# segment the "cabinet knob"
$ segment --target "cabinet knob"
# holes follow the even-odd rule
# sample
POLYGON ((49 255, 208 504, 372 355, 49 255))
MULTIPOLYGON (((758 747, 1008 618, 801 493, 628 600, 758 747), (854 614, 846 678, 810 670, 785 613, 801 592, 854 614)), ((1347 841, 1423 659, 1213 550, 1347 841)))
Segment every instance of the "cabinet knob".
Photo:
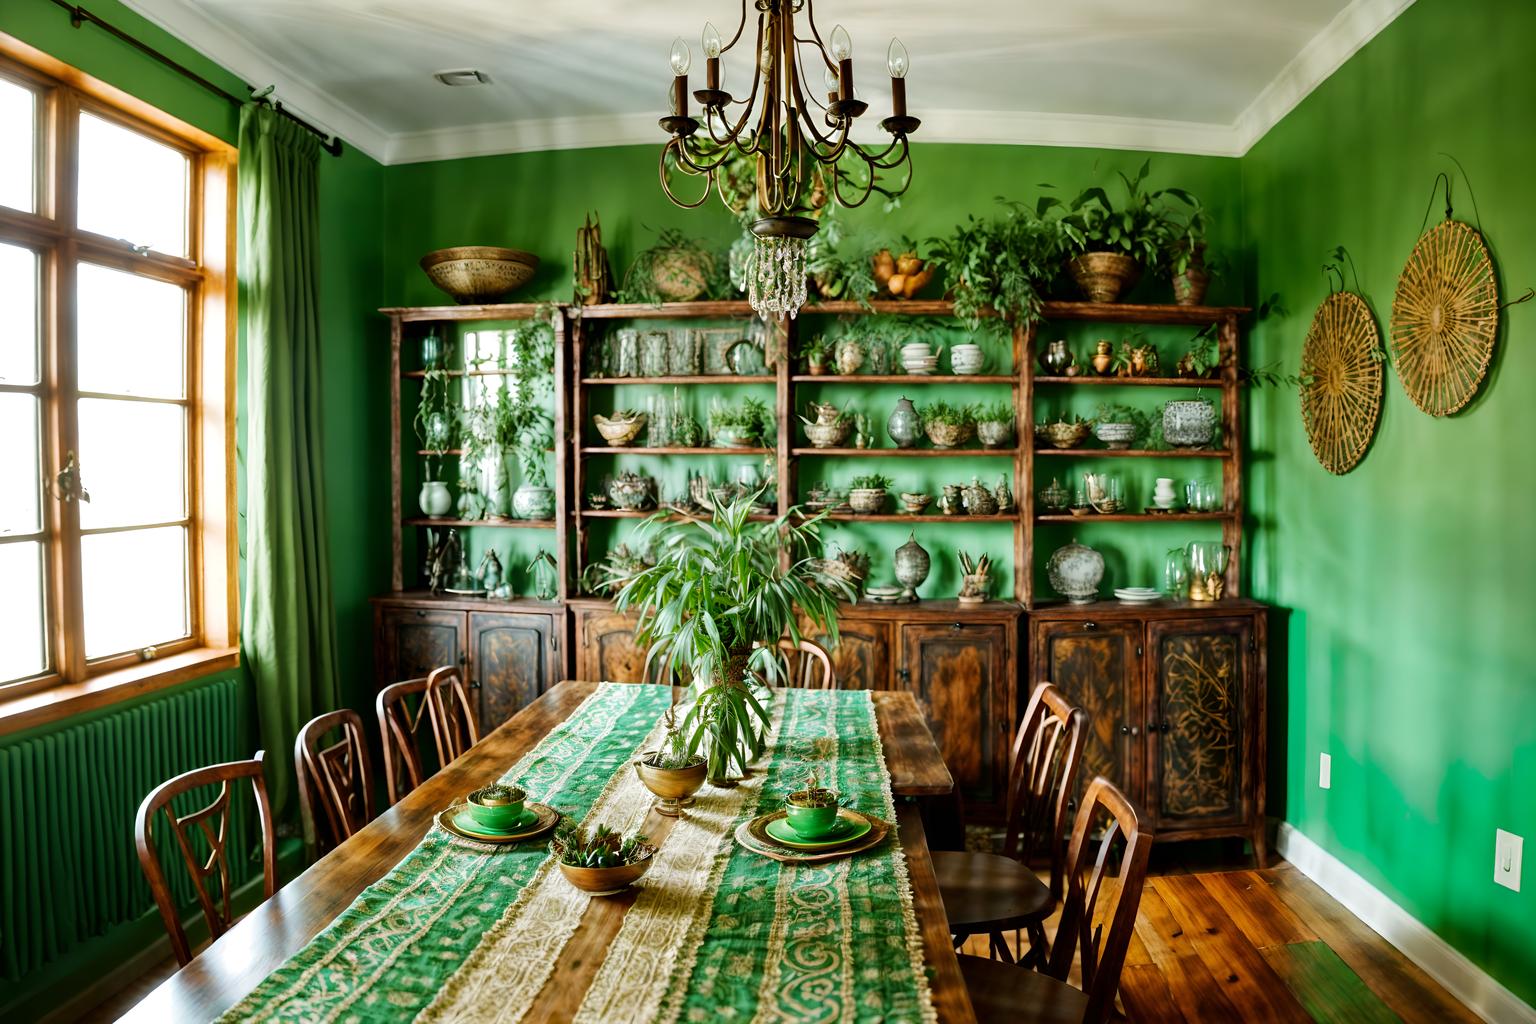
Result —
POLYGON ((422 618, 426 617, 426 610, 422 609, 418 609, 414 612, 418 618, 422 618))
POLYGON ((910 683, 910 673, 908 669, 904 667, 900 667, 897 672, 897 678, 904 684, 910 683))
POLYGON ((471 680, 468 684, 468 690, 477 690, 481 688, 481 683, 477 680, 471 680))
POLYGON ((1085 621, 1082 628, 1086 631, 1096 630, 1098 628, 1098 624, 1093 621, 1085 621))
POLYGON ((1126 735, 1134 737, 1139 736, 1140 730, 1138 726, 1134 725, 1122 724, 1120 728, 1121 735, 1126 735))
POLYGON ((959 622, 955 622, 951 624, 951 631, 957 633, 963 630, 963 623, 959 622))

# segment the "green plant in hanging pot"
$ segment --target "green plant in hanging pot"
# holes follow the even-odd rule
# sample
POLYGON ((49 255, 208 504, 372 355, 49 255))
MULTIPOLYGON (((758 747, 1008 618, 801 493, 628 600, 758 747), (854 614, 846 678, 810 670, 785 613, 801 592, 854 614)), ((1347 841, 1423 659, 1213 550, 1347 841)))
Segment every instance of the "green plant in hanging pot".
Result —
POLYGON ((837 602, 855 597, 849 583, 826 573, 819 557, 821 516, 802 518, 798 508, 768 523, 751 519, 755 495, 746 495, 728 503, 716 503, 709 519, 676 524, 659 515, 641 523, 639 537, 657 541, 656 563, 633 573, 618 584, 616 611, 637 611, 636 640, 648 648, 646 677, 668 677, 685 667, 696 691, 683 723, 690 753, 703 752, 712 784, 731 785, 761 751, 768 714, 755 687, 780 684, 787 678, 787 665, 776 641, 785 636, 799 642, 803 621, 837 642, 837 602))
POLYGON ((1071 243, 1071 257, 1066 266, 1090 302, 1114 302, 1133 287, 1143 271, 1157 268, 1163 259, 1171 229, 1169 215, 1160 200, 1165 196, 1176 197, 1193 206, 1197 200, 1186 190, 1171 188, 1150 192, 1143 187, 1150 172, 1150 160, 1145 161, 1134 177, 1118 173, 1125 187, 1125 199, 1118 207, 1103 188, 1095 186, 1083 191, 1069 203, 1058 220, 1071 243))
POLYGON ((702 241, 688 238, 677 229, 661 230, 656 244, 642 251, 626 271, 617 299, 621 302, 656 305, 666 302, 692 301, 718 288, 721 282, 721 261, 702 241))

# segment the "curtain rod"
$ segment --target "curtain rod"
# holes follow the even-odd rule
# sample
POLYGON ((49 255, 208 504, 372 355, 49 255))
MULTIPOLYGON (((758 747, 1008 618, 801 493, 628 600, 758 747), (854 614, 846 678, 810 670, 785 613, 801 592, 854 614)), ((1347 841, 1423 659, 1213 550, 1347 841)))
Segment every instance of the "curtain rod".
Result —
MULTIPOLYGON (((88 21, 196 84, 205 90, 220 96, 236 106, 243 106, 247 101, 231 93, 168 56, 99 17, 86 9, 63 0, 51 0, 54 4, 69 12, 72 25, 77 29, 88 21)), ((343 144, 340 138, 321 129, 284 108, 280 101, 260 99, 255 102, 270 102, 276 112, 318 137, 322 149, 334 156, 342 154, 343 144)), ((246 86, 254 93, 254 87, 246 86)))

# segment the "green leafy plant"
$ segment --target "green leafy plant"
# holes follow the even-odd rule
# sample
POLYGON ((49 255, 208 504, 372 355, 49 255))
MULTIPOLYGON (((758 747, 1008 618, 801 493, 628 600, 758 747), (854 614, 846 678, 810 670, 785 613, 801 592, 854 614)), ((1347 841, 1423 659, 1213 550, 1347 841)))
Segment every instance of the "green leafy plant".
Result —
POLYGON ((935 423, 951 426, 962 427, 973 424, 976 420, 975 408, 970 405, 952 405, 943 401, 938 401, 918 409, 919 418, 924 424, 935 423))
POLYGON ((998 197, 1005 212, 987 221, 972 217, 946 237, 929 238, 923 245, 923 255, 935 268, 943 270, 953 298, 954 315, 974 330, 985 313, 995 310, 1009 326, 1039 321, 1043 303, 1042 289, 1055 275, 1072 239, 1059 221, 1045 218, 1045 212, 1060 201, 1046 198, 1034 208, 998 197))
POLYGON ((702 278, 704 295, 722 297, 730 289, 726 264, 701 240, 688 238, 680 230, 669 228, 659 232, 656 244, 639 253, 626 271, 615 297, 616 302, 657 306, 668 300, 662 289, 664 283, 673 283, 689 287, 702 278))
POLYGON ((799 346, 801 355, 807 367, 813 364, 824 364, 832 358, 836 340, 829 332, 802 340, 799 346))
POLYGON ((881 474, 866 474, 853 477, 849 485, 851 489, 889 490, 892 483, 891 479, 881 474))
POLYGON ((1169 212, 1160 201, 1166 196, 1174 197, 1193 207, 1199 201, 1185 189, 1172 188, 1150 191, 1143 187, 1151 171, 1151 159, 1144 162, 1134 177, 1118 172, 1125 189, 1125 199, 1117 206, 1102 187, 1095 186, 1084 190, 1067 204, 1058 221, 1069 241, 1073 255, 1089 252, 1120 252, 1135 258, 1148 270, 1161 265, 1172 230, 1169 212))
POLYGON ((663 721, 665 732, 661 747, 646 761, 652 767, 665 770, 679 770, 695 766, 703 760, 702 756, 690 750, 686 737, 680 728, 676 718, 676 705, 664 712, 663 721))
POLYGON ((973 416, 975 421, 979 423, 1004 423, 1013 424, 1015 417, 1015 410, 1010 403, 999 401, 973 407, 973 416))
POLYGON ((564 818, 550 841, 550 851, 559 862, 575 867, 590 868, 612 868, 636 863, 652 856, 657 851, 645 835, 638 832, 626 837, 606 825, 599 824, 589 834, 569 818, 564 818))
POLYGON ((761 752, 766 714, 752 683, 773 685, 787 678, 786 661, 776 642, 783 635, 799 642, 802 621, 825 633, 835 647, 837 640, 837 601, 853 599, 852 587, 822 570, 820 528, 826 515, 804 517, 797 508, 768 523, 751 519, 755 494, 716 504, 709 518, 677 524, 658 514, 641 523, 637 536, 658 543, 656 563, 623 581, 615 602, 616 611, 637 611, 636 640, 647 648, 647 677, 655 666, 666 678, 682 667, 687 669, 698 693, 684 720, 690 752, 704 751, 710 780, 727 780, 761 752))
POLYGON ((740 433, 760 439, 774 437, 777 430, 777 419, 772 409, 761 399, 748 396, 735 406, 721 402, 712 404, 708 414, 708 419, 711 435, 717 435, 722 429, 740 433))
POLYGON ((1184 196, 1189 209, 1188 213, 1181 218, 1175 215, 1164 217, 1164 260, 1173 276, 1185 273, 1191 266, 1204 266, 1210 271, 1213 262, 1206 259, 1206 237, 1208 225, 1206 211, 1198 198, 1188 193, 1177 193, 1184 196))
MULTIPOLYGON (((1110 404, 1100 403, 1093 418, 1095 424, 1105 423, 1130 424, 1136 428, 1136 434, 1132 444, 1149 437, 1153 431, 1153 416, 1145 411, 1123 404, 1110 404)), ((1156 416, 1158 433, 1161 429, 1161 411, 1156 416)))
POLYGON ((859 302, 865 309, 873 309, 872 300, 878 288, 873 272, 869 246, 858 244, 852 239, 838 212, 842 208, 834 203, 828 205, 820 219, 820 228, 806 243, 806 269, 822 298, 829 300, 847 299, 859 302))

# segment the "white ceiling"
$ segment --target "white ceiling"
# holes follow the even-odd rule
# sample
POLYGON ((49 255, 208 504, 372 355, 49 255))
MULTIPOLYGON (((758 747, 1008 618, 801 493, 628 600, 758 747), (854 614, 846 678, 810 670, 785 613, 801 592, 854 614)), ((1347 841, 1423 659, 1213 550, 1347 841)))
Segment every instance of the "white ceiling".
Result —
MULTIPOLYGON (((824 37, 840 21, 852 36, 859 91, 871 104, 870 125, 889 110, 884 51, 891 35, 901 36, 910 52, 909 109, 922 118, 921 140, 1104 146, 1237 156, 1414 0, 849 0, 823 0, 817 21, 824 37)), ((394 163, 534 149, 663 141, 655 120, 667 101, 669 44, 675 35, 690 41, 699 71, 698 35, 709 19, 729 38, 741 13, 727 0, 129 0, 128 4, 255 85, 276 84, 278 98, 377 158, 394 163), (475 67, 493 77, 490 86, 451 89, 432 80, 433 71, 475 67)), ((727 89, 744 83, 750 39, 725 55, 727 89)))

